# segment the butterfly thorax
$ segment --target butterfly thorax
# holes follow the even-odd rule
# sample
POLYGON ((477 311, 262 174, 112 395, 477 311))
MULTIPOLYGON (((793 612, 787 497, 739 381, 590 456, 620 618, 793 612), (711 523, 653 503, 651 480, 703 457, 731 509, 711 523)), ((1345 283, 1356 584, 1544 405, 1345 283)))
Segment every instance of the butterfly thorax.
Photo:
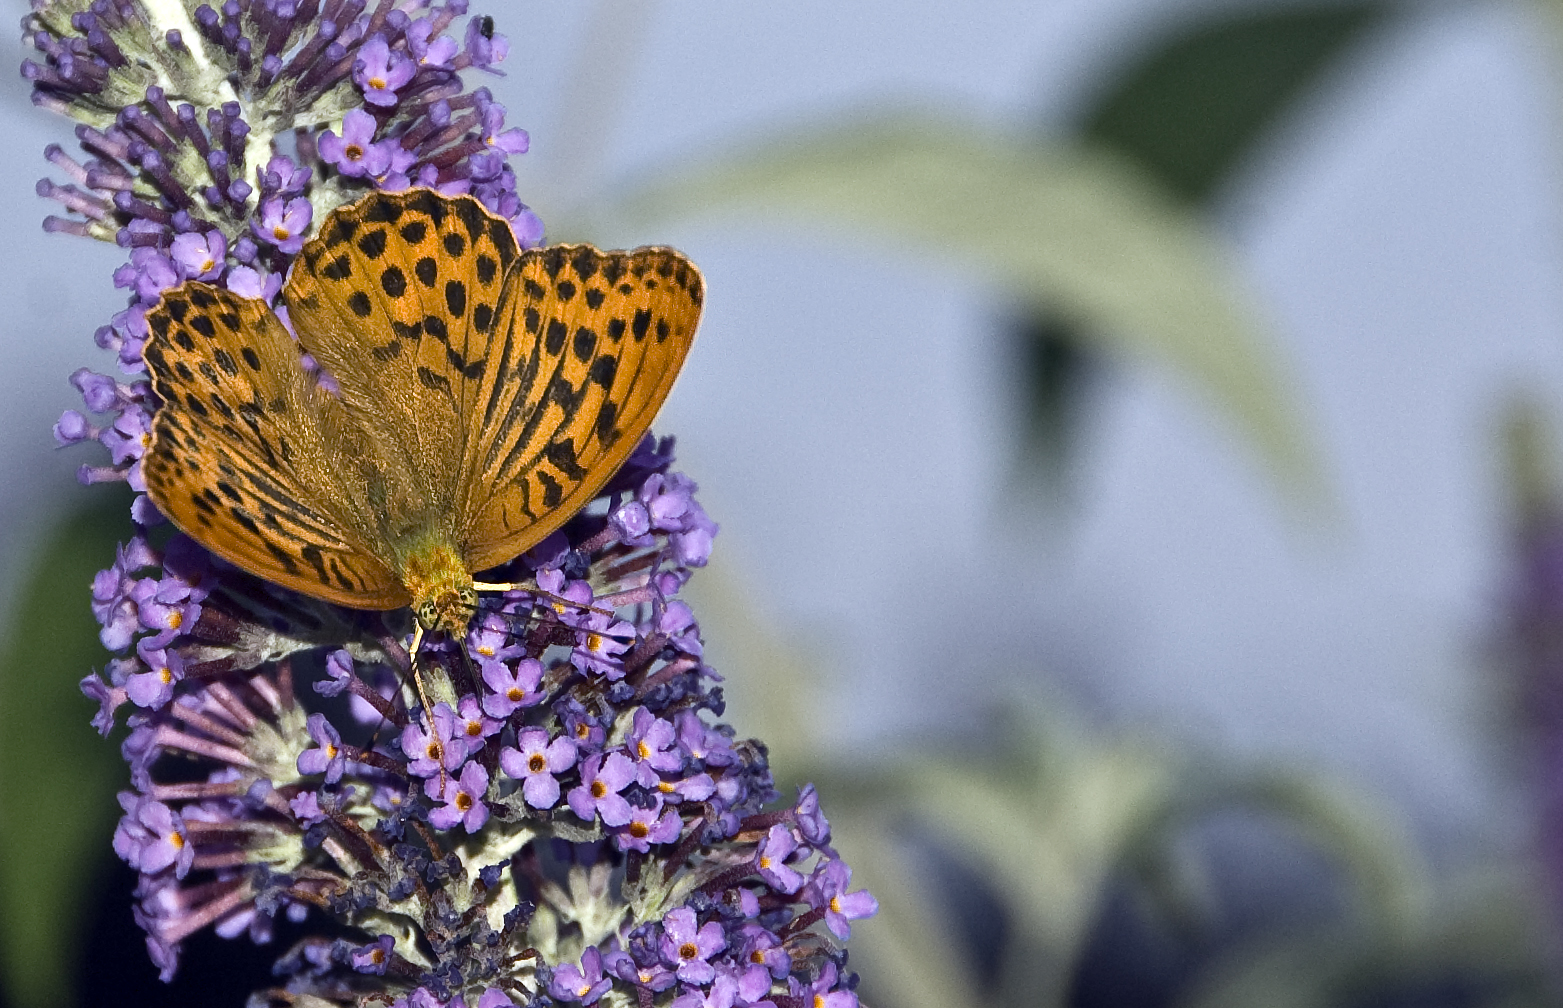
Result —
POLYGON ((399 576, 411 597, 414 615, 425 629, 442 631, 458 637, 464 633, 477 604, 472 578, 454 544, 443 533, 431 532, 412 539, 401 553, 399 576))

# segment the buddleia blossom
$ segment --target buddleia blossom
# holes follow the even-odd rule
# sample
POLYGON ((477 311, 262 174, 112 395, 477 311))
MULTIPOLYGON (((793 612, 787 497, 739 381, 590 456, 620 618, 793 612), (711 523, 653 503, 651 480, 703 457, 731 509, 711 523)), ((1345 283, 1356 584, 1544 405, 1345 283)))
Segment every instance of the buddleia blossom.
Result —
MULTIPOLYGON (((81 683, 104 736, 123 718, 130 779, 113 848, 139 875, 134 913, 163 978, 175 975, 184 940, 200 930, 267 943, 280 915, 321 932, 281 951, 264 1002, 481 1008, 561 1002, 689 1008, 849 1008, 857 1003, 840 940, 877 906, 830 847, 830 828, 811 786, 780 807, 763 746, 726 726, 720 678, 704 661, 697 613, 678 594, 709 555, 718 529, 698 502, 695 482, 673 469, 672 439, 646 438, 595 502, 495 577, 538 587, 486 596, 463 639, 427 638, 417 661, 437 664, 457 694, 427 706, 411 678, 410 614, 347 611, 251 577, 166 527, 143 492, 131 508, 135 530, 92 584, 90 602, 111 660, 81 683)), ((141 368, 146 313, 170 287, 196 279, 272 304, 296 253, 328 211, 372 187, 470 193, 511 222, 522 247, 541 241, 542 225, 519 201, 507 160, 529 146, 485 89, 467 90, 461 75, 492 71, 509 47, 488 17, 468 16, 464 0, 239 0, 184 6, 173 0, 38 1, 24 26, 39 56, 23 65, 37 104, 77 118, 80 156, 53 145, 45 154, 64 180, 39 183, 65 209, 45 229, 118 243, 128 257, 112 278, 130 301, 96 336, 118 359, 120 376, 75 372, 85 409, 66 411, 53 431, 61 446, 96 441, 108 458, 81 468, 82 483, 124 480, 139 492, 155 402, 141 368)))

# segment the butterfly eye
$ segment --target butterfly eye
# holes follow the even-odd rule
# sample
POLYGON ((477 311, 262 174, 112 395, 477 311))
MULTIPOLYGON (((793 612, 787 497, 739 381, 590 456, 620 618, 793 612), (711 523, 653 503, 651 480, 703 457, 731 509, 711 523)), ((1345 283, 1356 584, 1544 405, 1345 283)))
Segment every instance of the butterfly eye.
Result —
POLYGON ((477 608, 478 602, 478 596, 476 591, 470 587, 460 589, 457 593, 457 598, 459 606, 465 609, 473 609, 477 608))
POLYGON ((437 606, 431 601, 426 601, 416 606, 415 616, 419 624, 426 630, 432 630, 437 627, 439 620, 439 614, 437 606))

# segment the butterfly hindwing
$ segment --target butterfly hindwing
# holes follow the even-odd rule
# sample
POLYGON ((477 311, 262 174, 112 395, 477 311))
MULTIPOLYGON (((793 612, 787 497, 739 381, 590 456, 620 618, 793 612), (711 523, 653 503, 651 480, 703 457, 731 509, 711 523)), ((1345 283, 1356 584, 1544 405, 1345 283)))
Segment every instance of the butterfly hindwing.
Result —
POLYGON ((147 317, 149 335, 143 354, 160 402, 143 466, 148 491, 156 505, 183 530, 214 552, 250 572, 306 594, 361 608, 388 608, 406 604, 406 595, 394 573, 376 558, 332 504, 353 491, 332 474, 336 448, 326 443, 333 425, 328 401, 301 365, 295 343, 267 305, 203 283, 189 282, 168 292, 147 317))
POLYGON ((506 278, 498 327, 474 403, 464 467, 467 498, 462 507, 467 522, 459 535, 471 570, 480 570, 507 561, 537 542, 586 504, 627 458, 665 400, 694 336, 703 299, 703 281, 696 266, 668 247, 606 252, 584 245, 562 245, 522 252, 506 278))
POLYGON ((397 193, 374 193, 327 216, 316 239, 305 245, 282 294, 302 344, 340 384, 343 402, 366 424, 386 431, 424 478, 423 502, 409 501, 403 507, 449 511, 453 508, 472 403, 487 364, 488 346, 496 327, 504 274, 519 252, 511 227, 469 196, 445 197, 425 188, 397 193))

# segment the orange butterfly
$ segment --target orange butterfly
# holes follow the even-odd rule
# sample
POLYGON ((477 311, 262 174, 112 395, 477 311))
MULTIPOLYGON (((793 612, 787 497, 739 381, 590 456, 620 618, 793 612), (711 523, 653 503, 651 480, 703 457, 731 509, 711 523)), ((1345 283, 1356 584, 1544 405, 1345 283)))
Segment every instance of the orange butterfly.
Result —
POLYGON ((463 632, 480 588, 471 574, 510 560, 558 528, 592 498, 628 457, 665 399, 695 335, 703 296, 702 275, 683 255, 667 247, 605 253, 585 244, 520 251, 509 225, 472 198, 418 190, 372 194, 332 212, 298 257, 280 296, 298 341, 268 305, 198 281, 175 287, 149 315, 144 357, 160 400, 143 469, 150 498, 178 527, 212 551, 255 575, 316 598, 363 610, 412 606, 420 629, 463 632), (300 361, 309 352, 340 389, 333 395, 300 361))

